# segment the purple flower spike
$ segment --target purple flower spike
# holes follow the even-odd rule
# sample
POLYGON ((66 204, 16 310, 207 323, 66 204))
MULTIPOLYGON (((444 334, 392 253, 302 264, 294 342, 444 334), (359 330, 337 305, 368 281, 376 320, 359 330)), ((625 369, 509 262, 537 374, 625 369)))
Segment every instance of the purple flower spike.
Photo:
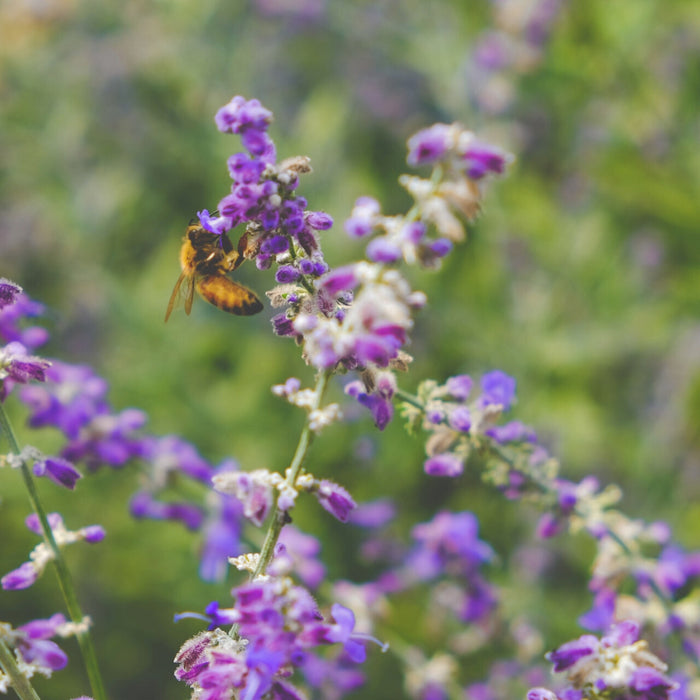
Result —
POLYGON ((318 490, 315 494, 321 506, 335 517, 342 522, 347 522, 350 513, 357 505, 345 488, 328 480, 321 480, 318 490))
POLYGON ((47 476, 55 483, 71 490, 74 489, 76 482, 83 476, 69 461, 59 458, 52 457, 34 464, 33 471, 36 476, 47 476))
POLYGON ((15 303, 18 296, 22 291, 21 287, 10 281, 5 278, 0 278, 0 310, 15 303))

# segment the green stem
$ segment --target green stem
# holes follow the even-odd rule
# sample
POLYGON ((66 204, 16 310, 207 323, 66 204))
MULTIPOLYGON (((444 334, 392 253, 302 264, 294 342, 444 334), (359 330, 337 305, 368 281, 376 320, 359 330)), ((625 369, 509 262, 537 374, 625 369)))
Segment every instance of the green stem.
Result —
MULTIPOLYGON (((253 577, 254 578, 264 573, 271 560, 283 526, 288 522, 288 514, 280 509, 276 505, 273 514, 271 522, 264 541, 253 577)), ((302 431, 291 463, 286 478, 286 482, 290 487, 294 486, 311 443, 314 435, 310 427, 308 416, 302 431)), ((319 409, 331 372, 327 370, 319 373, 315 388, 315 398, 310 412, 319 409)))
MULTIPOLYGON (((28 464, 22 456, 15 434, 3 406, 0 402, 0 430, 6 434, 12 452, 20 459, 22 475, 32 508, 38 517, 42 530, 45 542, 53 554, 53 560, 60 588, 69 614, 73 622, 78 624, 83 622, 84 616, 79 605, 71 575, 61 551, 57 544, 42 505, 28 464)), ((103 684, 89 630, 76 633, 93 694, 94 700, 106 700, 106 695, 103 684)))
POLYGON ((11 681, 11 686, 21 700, 41 700, 29 681, 21 672, 18 667, 14 656, 4 641, 0 638, 0 666, 11 681))

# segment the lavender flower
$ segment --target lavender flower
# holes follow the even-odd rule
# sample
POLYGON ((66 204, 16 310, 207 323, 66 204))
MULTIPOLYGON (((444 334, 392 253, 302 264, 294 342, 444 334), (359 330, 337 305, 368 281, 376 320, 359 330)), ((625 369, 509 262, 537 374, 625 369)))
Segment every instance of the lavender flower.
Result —
POLYGON ((22 293, 22 288, 18 285, 5 278, 0 278, 0 312, 6 307, 14 304, 17 299, 18 295, 22 293))
POLYGON ((37 477, 46 476, 55 483, 71 490, 75 488, 76 481, 83 476, 79 472, 69 461, 60 458, 50 457, 33 464, 33 472, 37 477))
POLYGON ((318 483, 317 487, 313 492, 322 507, 342 522, 347 522, 350 513, 356 506, 355 502, 347 491, 342 487, 328 480, 323 480, 318 483))
MULTIPOLYGON (((639 628, 636 623, 625 621, 613 625, 607 634, 599 640, 592 635, 585 635, 576 640, 568 642, 545 656, 553 663, 555 673, 566 672, 566 677, 573 691, 582 691, 584 698, 599 697, 602 692, 613 698, 633 697, 642 700, 664 700, 678 685, 665 675, 666 665, 649 651, 645 641, 639 640, 639 628)), ((537 688, 527 695, 530 700, 546 700, 555 696, 545 689, 537 688)), ((565 692, 557 697, 567 697, 565 692)))
POLYGON ((271 697, 302 697, 286 680, 294 668, 301 665, 314 647, 340 642, 359 660, 363 655, 359 648, 366 638, 353 632, 354 623, 351 613, 340 606, 334 607, 335 624, 325 623, 313 598, 305 589, 294 585, 286 578, 270 578, 263 581, 256 581, 234 589, 235 602, 233 608, 221 611, 216 603, 207 609, 210 619, 233 621, 238 625, 239 638, 233 639, 218 629, 202 633, 185 643, 174 660, 179 664, 175 677, 191 686, 198 696, 207 700, 224 697, 233 690, 242 697, 259 699, 269 693, 271 697))
POLYGON ((28 355, 25 347, 19 342, 14 341, 0 349, 0 400, 4 401, 15 383, 25 384, 32 380, 45 382, 46 372, 51 363, 41 358, 28 355))
MULTIPOLYGON (((67 654, 50 638, 58 636, 65 638, 87 630, 87 623, 76 624, 69 621, 61 614, 56 614, 46 619, 37 619, 13 629, 11 625, 5 622, 0 622, 0 637, 7 646, 15 652, 22 673, 28 680, 38 673, 50 679, 53 672, 64 668, 68 662, 67 654)), ((5 693, 10 685, 10 678, 0 670, 0 689, 5 693)))

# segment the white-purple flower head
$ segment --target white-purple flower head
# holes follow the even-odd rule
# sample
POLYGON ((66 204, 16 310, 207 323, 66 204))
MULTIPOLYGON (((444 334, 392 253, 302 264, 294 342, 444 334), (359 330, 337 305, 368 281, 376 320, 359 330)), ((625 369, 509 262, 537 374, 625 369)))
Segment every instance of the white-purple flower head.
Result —
POLYGON ((0 310, 15 303, 17 299, 18 295, 22 293, 22 288, 18 285, 5 278, 0 278, 0 310))
POLYGON ((631 621, 623 621, 612 625, 608 633, 600 639, 592 635, 586 635, 564 644, 548 654, 546 658, 554 664, 554 673, 564 672, 573 689, 595 688, 599 691, 609 690, 614 698, 620 694, 644 700, 665 700, 678 685, 665 675, 666 665, 648 649, 647 643, 639 638, 639 625, 631 621))

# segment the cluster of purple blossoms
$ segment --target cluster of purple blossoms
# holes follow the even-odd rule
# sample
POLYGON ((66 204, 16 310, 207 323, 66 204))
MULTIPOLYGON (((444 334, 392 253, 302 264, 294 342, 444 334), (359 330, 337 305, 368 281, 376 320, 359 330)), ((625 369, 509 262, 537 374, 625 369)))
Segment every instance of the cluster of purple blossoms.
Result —
POLYGON ((555 673, 565 672, 569 687, 556 693, 544 688, 534 688, 528 694, 528 700, 578 700, 604 698, 612 700, 667 700, 679 685, 665 674, 667 666, 649 650, 646 642, 639 639, 639 627, 635 622, 625 621, 613 625, 605 636, 600 639, 592 635, 584 635, 576 640, 568 642, 546 655, 547 659, 553 663, 555 673))
POLYGON ((404 403, 402 411, 413 428, 422 427, 429 435, 426 445, 427 459, 424 466, 425 472, 433 476, 455 477, 462 474, 465 462, 474 442, 485 437, 499 444, 528 442, 534 444, 536 437, 532 430, 518 421, 513 421, 503 425, 496 424, 503 412, 509 410, 515 398, 515 380, 499 369, 482 375, 480 384, 481 392, 477 397, 471 398, 473 379, 468 375, 459 375, 449 378, 443 386, 432 380, 421 383, 418 390, 418 405, 404 403))
MULTIPOLYGON (((215 601, 206 608, 206 619, 210 622, 209 631, 198 634, 183 645, 175 659, 179 665, 175 676, 191 687, 196 700, 230 700, 235 697, 258 700, 263 697, 279 700, 301 699, 305 696, 289 681, 296 668, 304 672, 307 666, 312 666, 312 673, 307 675, 307 683, 318 677, 311 661, 314 647, 342 644, 342 654, 353 663, 362 663, 366 658, 365 643, 374 639, 354 632, 355 620, 351 611, 336 603, 331 609, 333 622, 324 620, 314 599, 306 589, 293 584, 288 578, 267 578, 240 586, 232 591, 235 600, 233 608, 221 609, 215 601), (229 636, 220 627, 236 624, 236 637, 229 636)), ((196 615, 186 613, 178 618, 196 615)))
POLYGON ((95 374, 91 367, 54 361, 47 371, 45 384, 28 386, 20 392, 20 398, 30 409, 29 425, 35 428, 49 426, 58 428, 68 440, 61 452, 61 456, 73 462, 83 462, 91 471, 103 465, 120 467, 141 453, 141 437, 139 432, 147 420, 146 414, 136 409, 127 409, 119 413, 114 413, 106 398, 108 383, 95 374))
POLYGON ((25 384, 32 380, 45 381, 46 373, 51 363, 41 358, 29 354, 28 348, 32 349, 44 343, 48 336, 40 327, 23 329, 20 324, 20 320, 29 315, 39 315, 43 310, 42 306, 31 301, 16 284, 4 278, 0 278, 0 337, 6 341, 7 345, 0 348, 0 401, 4 401, 15 384, 25 384))
MULTIPOLYGON (((48 563, 54 559, 54 551, 43 541, 33 549, 30 555, 30 560, 24 563, 19 567, 5 575, 0 582, 4 590, 17 590, 30 587, 44 571, 48 563)), ((60 514, 51 512, 48 516, 48 522, 57 545, 61 547, 80 541, 84 541, 91 544, 102 541, 106 535, 104 529, 98 525, 87 526, 76 531, 67 530, 60 514)), ((39 519, 36 514, 32 514, 26 518, 25 523, 28 529, 41 537, 43 533, 39 519)))
POLYGON ((458 513, 441 511, 431 521, 416 525, 411 533, 416 545, 406 554, 400 567, 382 576, 379 583, 380 589, 387 593, 405 590, 426 582, 439 583, 431 588, 431 595, 439 607, 446 608, 463 623, 485 623, 497 604, 496 590, 482 577, 481 568, 494 558, 493 549, 478 537, 479 524, 475 514, 466 511, 458 513))
POLYGON ((316 231, 328 229, 332 226, 332 219, 326 213, 306 211, 306 199, 294 194, 299 182, 299 175, 310 171, 308 158, 292 158, 276 164, 276 147, 267 132, 273 114, 254 99, 247 101, 242 96, 236 96, 216 113, 215 122, 221 132, 238 134, 246 151, 233 154, 228 161, 228 169, 233 182, 230 193, 218 203, 218 216, 211 216, 206 209, 199 213, 200 221, 205 229, 220 235, 240 224, 246 225, 239 247, 239 252, 249 259, 254 259, 259 269, 268 269, 275 260, 279 266, 276 277, 280 285, 317 277, 327 270, 316 236, 316 231))
MULTIPOLYGON (((162 496, 179 477, 196 481, 210 489, 214 474, 236 469, 230 461, 213 468, 199 455, 193 445, 175 436, 157 437, 143 434, 142 429, 148 419, 142 411, 131 408, 115 413, 108 399, 109 384, 88 366, 28 357, 21 342, 44 342, 49 336, 42 327, 22 328, 27 315, 39 315, 44 308, 27 297, 18 285, 0 279, 0 337, 11 342, 0 351, 0 377, 4 394, 14 383, 38 380, 44 384, 23 386, 18 397, 30 409, 29 424, 32 428, 51 427, 58 429, 66 439, 59 456, 43 456, 36 449, 28 448, 7 462, 18 467, 22 461, 33 462, 33 475, 47 478, 64 487, 73 489, 81 475, 73 464, 84 463, 91 472, 105 464, 117 468, 139 459, 149 467, 145 487, 132 498, 131 511, 135 517, 180 521, 190 530, 203 530, 200 574, 204 580, 221 580, 225 576, 228 558, 238 554, 243 511, 236 499, 210 492, 205 504, 166 500, 162 496)), ((21 570, 30 577, 34 572, 29 563, 21 570)))
MULTIPOLYGON (((85 625, 68 622, 62 614, 56 614, 46 619, 37 619, 13 629, 7 622, 0 622, 0 638, 9 649, 13 650, 21 672, 28 680, 38 673, 48 678, 56 671, 66 667, 69 658, 51 638, 57 636, 65 638, 83 631, 85 625)), ((11 679, 0 669, 0 693, 7 693, 11 685, 11 679)))

